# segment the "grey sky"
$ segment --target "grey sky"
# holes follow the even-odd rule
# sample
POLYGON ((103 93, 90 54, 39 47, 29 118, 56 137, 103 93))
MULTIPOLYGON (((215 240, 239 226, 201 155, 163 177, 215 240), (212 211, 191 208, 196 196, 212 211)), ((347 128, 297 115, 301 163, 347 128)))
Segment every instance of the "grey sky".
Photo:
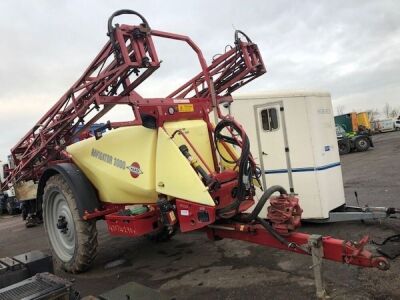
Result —
MULTIPOLYGON (((190 1, 28 1, 2 0, 0 4, 0 55, 2 59, 0 65, 0 159, 4 159, 9 150, 48 109, 78 78, 106 41, 106 23, 109 15, 117 9, 126 8, 136 10, 146 17, 152 28, 189 35, 202 49, 208 61, 214 54, 222 52, 226 44, 232 44, 234 27, 245 31, 260 47, 268 73, 239 91, 242 92, 299 89, 323 90, 331 92, 334 105, 344 105, 347 111, 375 108, 381 109, 386 101, 393 106, 400 106, 400 1, 190 1)), ((155 40, 159 56, 164 62, 155 75, 138 90, 146 96, 163 96, 199 71, 199 67, 191 51, 182 44, 155 40)), ((135 23, 136 19, 132 17, 118 18, 118 23, 135 23)))

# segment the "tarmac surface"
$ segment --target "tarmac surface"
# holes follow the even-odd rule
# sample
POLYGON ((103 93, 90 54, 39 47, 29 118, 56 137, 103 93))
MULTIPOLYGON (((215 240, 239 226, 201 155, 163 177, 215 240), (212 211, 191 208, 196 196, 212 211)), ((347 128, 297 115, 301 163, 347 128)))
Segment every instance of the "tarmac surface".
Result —
MULTIPOLYGON (((84 274, 74 275, 58 271, 58 275, 74 280, 75 288, 83 295, 97 295, 131 281, 159 290, 170 299, 268 299, 314 299, 315 293, 311 257, 263 247, 239 241, 223 240, 216 242, 209 241, 203 233, 178 234, 169 242, 155 244, 144 238, 134 239, 114 237, 109 236, 104 222, 98 222, 99 238, 99 253, 92 268, 84 274)), ((391 132, 374 136, 375 148, 363 153, 352 153, 341 157, 347 204, 356 205, 354 191, 358 192, 360 205, 400 207, 400 132, 391 132)), ((400 256, 391 263, 390 271, 381 271, 374 269, 360 268, 327 261, 323 265, 323 274, 328 294, 334 299, 400 299, 400 256)), ((0 257, 11 256, 37 249, 49 252, 43 226, 27 229, 19 216, 1 216, 0 221, 0 257)), ((390 219, 382 221, 376 221, 310 225, 306 223, 299 231, 324 234, 344 239, 357 240, 368 234, 373 240, 380 241, 389 236, 400 232, 400 220, 390 219)))

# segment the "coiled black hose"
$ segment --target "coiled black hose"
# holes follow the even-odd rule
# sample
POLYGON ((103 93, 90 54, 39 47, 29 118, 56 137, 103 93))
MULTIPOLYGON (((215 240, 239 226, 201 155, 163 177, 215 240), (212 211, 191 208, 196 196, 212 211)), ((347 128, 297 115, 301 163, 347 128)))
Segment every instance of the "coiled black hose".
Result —
POLYGON ((114 38, 112 37, 112 33, 114 29, 112 23, 113 19, 118 16, 125 14, 129 14, 138 16, 141 20, 146 28, 150 28, 150 27, 147 21, 142 15, 135 11, 128 9, 123 9, 115 12, 109 17, 107 25, 108 33, 110 36, 110 38, 114 38))
MULTIPOLYGON (((126 14, 135 15, 140 18, 143 23, 141 24, 148 30, 150 30, 150 27, 147 21, 142 15, 135 11, 128 9, 123 9, 115 12, 109 17, 107 25, 108 35, 110 37, 110 41, 112 46, 115 53, 118 53, 120 49, 119 48, 115 39, 114 32, 115 27, 114 27, 112 23, 114 18, 118 16, 126 14)), ((118 54, 116 54, 116 58, 118 59, 118 54)))
MULTIPOLYGON (((230 164, 238 163, 239 167, 238 176, 238 188, 235 200, 229 205, 216 211, 218 215, 223 218, 231 218, 237 211, 241 202, 245 200, 248 192, 249 185, 252 185, 253 176, 257 177, 257 170, 252 167, 250 163, 250 143, 248 137, 242 128, 235 122, 229 119, 222 119, 215 128, 214 139, 216 149, 222 160, 230 164), (237 146, 241 146, 241 155, 237 160, 229 159, 223 156, 219 149, 218 144, 221 141, 237 146), (228 127, 230 127, 240 135, 242 139, 242 145, 239 145, 236 139, 231 136, 223 135, 222 131, 228 127), (246 180, 248 184, 244 181, 246 180)), ((275 185, 266 190, 251 213, 241 218, 242 221, 247 223, 257 219, 260 212, 274 192, 278 192, 281 194, 287 194, 287 191, 281 186, 275 185)))
POLYGON ((232 217, 224 215, 230 212, 236 212, 239 207, 241 202, 246 199, 247 190, 247 186, 245 180, 251 184, 253 171, 252 170, 249 159, 250 155, 250 143, 248 137, 244 131, 237 123, 232 120, 228 119, 224 119, 219 122, 215 128, 214 136, 214 140, 216 147, 217 151, 220 155, 221 159, 229 163, 239 163, 238 180, 238 188, 235 199, 232 204, 226 207, 217 210, 217 214, 221 217, 232 217), (236 146, 241 146, 241 153, 240 157, 236 160, 230 160, 223 156, 220 151, 218 145, 218 141, 223 141, 236 146), (221 131, 228 127, 230 127, 240 135, 242 139, 242 145, 239 145, 233 137, 221 134, 221 131))
MULTIPOLYGON (((262 173, 250 164, 250 142, 244 130, 235 122, 229 119, 225 119, 217 124, 214 134, 214 142, 218 153, 225 162, 234 164, 239 163, 238 182, 238 189, 236 197, 232 204, 217 210, 217 215, 222 218, 231 218, 236 215, 241 202, 246 198, 248 187, 244 181, 246 179, 248 183, 252 186, 253 175, 257 178, 262 173), (223 156, 220 151, 218 145, 219 140, 233 145, 240 146, 235 138, 231 136, 226 136, 221 133, 226 127, 230 127, 240 135, 242 139, 242 143, 241 147, 242 151, 240 157, 236 160, 230 160, 223 156)), ((278 192, 282 195, 288 192, 281 186, 275 185, 266 190, 251 213, 245 216, 241 216, 239 221, 246 223, 256 221, 262 225, 269 233, 281 243, 289 247, 293 247, 296 245, 289 242, 276 231, 267 220, 258 217, 259 213, 265 205, 268 199, 276 192, 278 192)))
POLYGON ((252 41, 243 31, 239 30, 235 30, 234 39, 235 39, 235 43, 239 43, 240 42, 240 38, 239 35, 241 35, 245 37, 248 43, 252 43, 252 41))

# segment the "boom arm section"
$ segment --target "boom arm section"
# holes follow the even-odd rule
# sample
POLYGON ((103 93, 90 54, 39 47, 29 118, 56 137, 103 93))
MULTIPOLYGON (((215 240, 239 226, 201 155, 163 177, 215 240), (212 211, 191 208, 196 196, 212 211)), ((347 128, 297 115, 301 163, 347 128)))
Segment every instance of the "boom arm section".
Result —
MULTIPOLYGON (((141 107, 146 106, 147 112, 153 100, 143 98, 134 90, 142 83, 161 65, 153 41, 153 36, 184 41, 196 52, 201 66, 201 72, 181 87, 167 97, 168 99, 185 97, 205 101, 214 107, 216 97, 220 95, 226 95, 255 78, 266 72, 257 46, 246 37, 246 42, 241 42, 237 32, 234 47, 216 59, 208 66, 200 49, 189 37, 151 29, 145 18, 136 12, 129 10, 121 10, 113 14, 108 21, 108 33, 110 39, 80 78, 12 149, 11 153, 15 163, 15 168, 10 170, 10 174, 2 185, 2 189, 12 182, 23 180, 37 180, 46 166, 55 161, 63 159, 63 151, 67 145, 71 144, 75 137, 99 119, 116 105, 122 104, 131 106, 135 119, 124 124, 141 125, 141 107), (135 15, 141 19, 142 23, 136 26, 112 24, 113 18, 122 14, 130 14, 135 15), (78 125, 85 122, 85 126, 78 130, 78 125)), ((154 111, 159 110, 160 101, 154 101, 154 111)))
POLYGON ((194 97, 212 97, 212 90, 204 85, 208 81, 207 74, 213 81, 213 85, 216 95, 223 96, 229 95, 234 91, 266 72, 264 64, 257 45, 253 43, 249 37, 241 31, 236 30, 235 35, 235 47, 226 46, 231 48, 223 54, 215 58, 212 63, 205 72, 201 72, 169 95, 168 97, 173 97, 184 98, 190 95, 194 97), (241 41, 240 34, 246 38, 246 42, 241 41))

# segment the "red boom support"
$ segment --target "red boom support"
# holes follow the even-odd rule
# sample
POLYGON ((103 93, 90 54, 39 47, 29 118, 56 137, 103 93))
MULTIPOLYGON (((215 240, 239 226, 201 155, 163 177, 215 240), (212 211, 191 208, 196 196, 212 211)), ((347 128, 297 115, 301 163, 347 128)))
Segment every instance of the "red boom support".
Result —
POLYGON ((229 96, 231 92, 266 72, 256 44, 250 41, 244 42, 237 38, 235 46, 216 59, 208 66, 201 51, 189 37, 151 29, 145 19, 139 15, 142 19, 143 24, 136 26, 123 25, 112 28, 109 33, 111 38, 80 78, 61 98, 11 150, 16 168, 10 170, 10 174, 6 179, 2 187, 6 187, 8 183, 31 179, 37 180, 47 165, 62 158, 62 150, 71 143, 76 136, 95 122, 116 105, 128 105, 132 107, 135 121, 114 124, 114 127, 141 124, 141 112, 153 111, 161 102, 154 99, 144 99, 134 90, 156 70, 160 65, 152 37, 154 36, 186 42, 197 54, 202 71, 196 76, 166 98, 190 98, 198 102, 202 102, 208 107, 215 106, 210 99, 225 96, 229 96), (85 121, 85 126, 77 132, 77 126, 85 121))

